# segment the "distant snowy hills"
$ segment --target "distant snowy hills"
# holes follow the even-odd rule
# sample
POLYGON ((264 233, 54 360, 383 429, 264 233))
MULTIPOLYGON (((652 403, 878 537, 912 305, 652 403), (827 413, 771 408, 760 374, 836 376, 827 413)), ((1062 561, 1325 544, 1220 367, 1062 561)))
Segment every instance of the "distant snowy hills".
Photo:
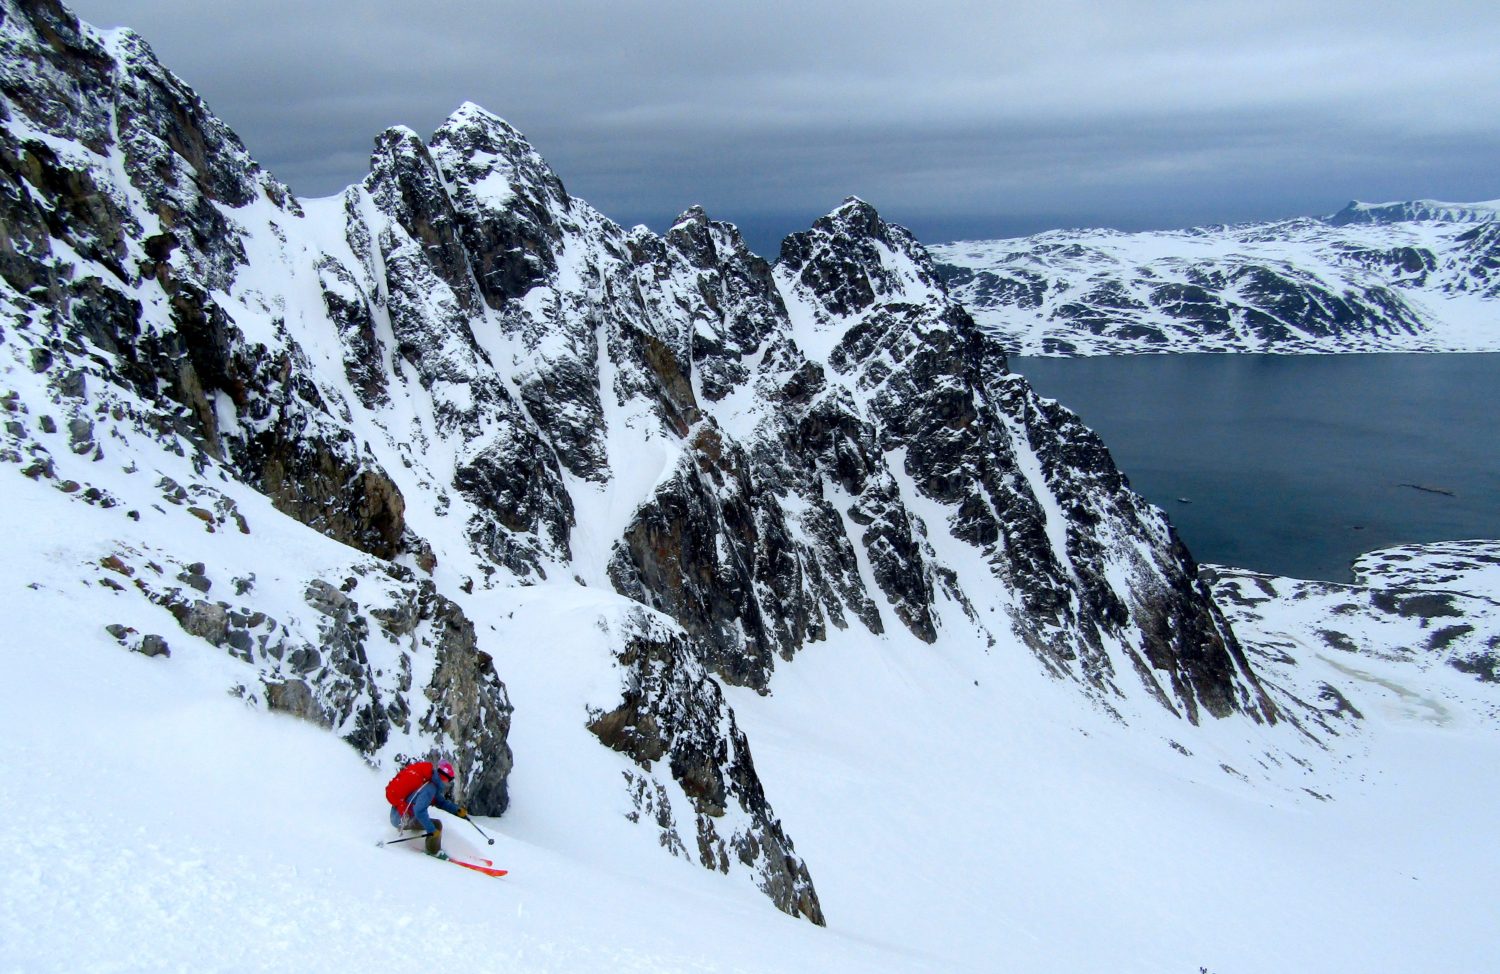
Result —
POLYGON ((1500 203, 1453 204, 1419 200, 1407 203, 1351 204, 1330 217, 1184 230, 1129 233, 1105 230, 1055 231, 1025 238, 944 244, 930 248, 952 293, 1003 346, 1017 354, 1058 355, 1252 351, 1290 353, 1389 351, 1500 351, 1500 203))
POLYGON ((1344 226, 1352 224, 1385 224, 1419 222, 1442 222, 1475 223, 1492 221, 1500 217, 1500 200, 1475 203, 1453 203, 1429 200, 1403 202, 1367 203, 1352 201, 1339 211, 1323 218, 1323 222, 1333 226, 1344 226))

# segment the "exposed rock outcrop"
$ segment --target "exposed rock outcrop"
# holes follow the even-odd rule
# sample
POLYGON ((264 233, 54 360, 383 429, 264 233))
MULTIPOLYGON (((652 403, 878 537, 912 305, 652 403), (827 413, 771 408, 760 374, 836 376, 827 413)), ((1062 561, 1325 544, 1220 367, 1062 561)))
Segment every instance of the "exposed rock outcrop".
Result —
POLYGON ((718 687, 694 657, 689 641, 640 612, 615 637, 623 642, 617 658, 626 675, 622 702, 612 709, 591 711, 588 726, 604 745, 629 756, 641 771, 630 783, 638 811, 649 816, 662 831, 662 846, 680 855, 689 855, 689 844, 695 846, 698 861, 707 868, 727 873, 733 868, 749 870, 759 888, 784 912, 823 925, 825 921, 809 872, 768 804, 746 740, 718 687), (652 767, 663 763, 672 781, 692 804, 694 823, 674 822, 664 788, 652 767))
POLYGON ((0 128, 0 224, 7 228, 0 274, 13 291, 7 309, 27 326, 49 369, 81 372, 129 391, 152 405, 154 431, 168 440, 181 437, 269 495, 280 510, 341 541, 382 557, 394 556, 402 532, 404 502, 391 479, 360 450, 341 422, 342 409, 309 376, 304 353, 285 325, 284 298, 246 296, 260 306, 228 310, 214 294, 234 291, 236 278, 249 261, 244 241, 250 231, 235 213, 263 205, 288 221, 302 214, 287 189, 259 168, 230 130, 181 81, 161 67, 142 40, 126 30, 102 39, 56 2, 7 6, 0 74, 8 124, 0 128), (267 339, 252 342, 238 321, 260 315, 267 339), (91 346, 111 356, 104 366, 88 355, 91 346), (114 165, 129 181, 114 181, 114 165))

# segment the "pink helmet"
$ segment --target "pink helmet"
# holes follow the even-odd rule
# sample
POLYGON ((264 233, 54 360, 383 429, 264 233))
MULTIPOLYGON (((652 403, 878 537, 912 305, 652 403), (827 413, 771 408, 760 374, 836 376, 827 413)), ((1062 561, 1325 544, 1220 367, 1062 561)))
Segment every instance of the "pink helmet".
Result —
POLYGON ((447 761, 443 761, 437 765, 436 771, 447 780, 453 780, 456 776, 453 765, 447 761))

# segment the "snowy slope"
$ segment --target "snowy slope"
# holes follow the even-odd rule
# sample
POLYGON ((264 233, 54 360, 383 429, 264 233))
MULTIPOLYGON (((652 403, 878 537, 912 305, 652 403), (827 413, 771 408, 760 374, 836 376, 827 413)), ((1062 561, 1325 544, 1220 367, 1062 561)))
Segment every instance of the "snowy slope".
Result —
POLYGON ((1309 353, 1377 351, 1493 351, 1500 348, 1500 330, 1494 327, 1500 283, 1500 228, 1494 203, 1450 204, 1421 201, 1402 204, 1353 204, 1331 217, 1175 231, 1128 233, 1105 230, 1055 231, 1025 238, 944 244, 932 248, 954 293, 1009 350, 1022 354, 1107 354, 1187 351, 1309 353))
MULTIPOLYGON (((1490 886, 1500 858, 1483 840, 1500 781, 1495 723, 1472 707, 1474 679, 1451 669, 1419 670, 1395 661, 1299 658, 1300 682, 1330 681, 1364 714, 1332 742, 1340 756, 1311 770, 1240 767, 1255 784, 1217 767, 1244 754, 1244 740, 1185 740, 1190 757, 1148 734, 1121 736, 1103 715, 1067 707, 1067 687, 1000 662, 942 650, 934 660, 873 644, 833 643, 788 669, 771 699, 735 699, 752 726, 761 772, 799 826, 799 849, 816 861, 828 930, 784 918, 748 889, 629 841, 622 809, 600 809, 588 793, 611 769, 608 751, 568 746, 578 727, 517 724, 516 803, 503 819, 479 819, 495 847, 458 821, 449 823, 450 847, 493 857, 513 873, 498 881, 387 848, 380 775, 338 740, 302 722, 248 707, 221 691, 234 661, 178 645, 169 661, 123 652, 91 620, 118 611, 119 593, 79 581, 110 531, 104 515, 82 516, 50 487, 7 491, 4 530, 46 556, 7 564, 1 584, 14 619, 0 700, 7 724, 6 768, 34 786, 4 791, 6 880, 0 922, 8 970, 265 970, 386 966, 398 946, 418 941, 434 964, 523 971, 838 971, 1485 970, 1490 955, 1490 886), (1438 696, 1445 716, 1404 705, 1407 693, 1438 696)), ((582 652, 529 672, 518 655, 506 664, 516 698, 536 699, 540 715, 603 676, 582 652)), ((507 645, 552 637, 559 605, 539 588, 531 594, 547 621, 518 604, 507 645)), ((1263 629, 1288 630, 1295 619, 1265 614, 1263 629)))
MULTIPOLYGON (((50 558, 31 562, 24 581, 7 573, 4 598, 17 614, 0 702, 7 723, 6 771, 32 786, 6 790, 6 883, 0 917, 5 970, 357 970, 390 967, 415 943, 428 964, 525 971, 707 969, 721 948, 748 954, 758 941, 775 937, 793 957, 863 957, 879 970, 879 954, 846 938, 811 938, 814 929, 768 909, 758 894, 631 841, 622 812, 588 800, 600 774, 617 776, 621 768, 596 768, 593 782, 567 760, 567 741, 532 756, 526 799, 505 820, 480 820, 498 844, 490 848, 463 822, 449 822, 448 848, 500 858, 513 878, 495 880, 408 854, 409 847, 375 848, 391 832, 384 820, 383 773, 370 769, 341 741, 301 721, 251 708, 222 692, 237 664, 218 653, 192 652, 180 639, 169 661, 123 653, 88 617, 119 611, 117 594, 78 583, 78 564, 100 550, 94 524, 59 533, 52 519, 70 512, 40 491, 34 498, 8 497, 6 525, 46 548, 50 558), (698 936, 683 939, 679 916, 696 915, 698 936)), ((610 754, 596 746, 587 750, 603 764, 610 754)))

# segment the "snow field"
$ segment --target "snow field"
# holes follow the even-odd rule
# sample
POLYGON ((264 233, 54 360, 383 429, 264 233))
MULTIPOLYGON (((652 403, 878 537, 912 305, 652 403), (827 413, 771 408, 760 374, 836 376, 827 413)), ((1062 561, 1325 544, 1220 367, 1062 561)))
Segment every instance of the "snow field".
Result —
MULTIPOLYGON (((1242 762, 1251 748, 1282 735, 1221 725, 1193 734, 1169 719, 1120 728, 1086 713, 1070 728, 1066 703, 1037 688, 994 680, 994 669, 971 668, 980 688, 954 674, 945 687, 916 673, 935 670, 893 648, 859 660, 815 648, 779 674, 774 695, 757 709, 739 693, 734 701, 756 749, 757 767, 811 867, 833 929, 847 928, 941 959, 950 969, 1042 971, 1299 970, 1369 971, 1486 969, 1489 907, 1485 892, 1500 857, 1474 839, 1484 834, 1500 784, 1493 727, 1439 729, 1381 707, 1387 689, 1369 684, 1346 690, 1370 714, 1369 753, 1334 771, 1327 755, 1313 781, 1335 792, 1331 802, 1268 781, 1242 762), (1187 759, 1151 734, 1158 729, 1195 752, 1187 759), (1216 767, 1222 759, 1259 779, 1253 786, 1216 767), (1440 943, 1428 933, 1449 930, 1440 943)), ((1274 773, 1295 781, 1302 771, 1290 762, 1274 773)))
MULTIPOLYGON (((445 832, 450 851, 490 857, 513 874, 500 880, 430 861, 407 847, 376 848, 376 841, 391 837, 383 795, 385 779, 338 738, 302 721, 253 709, 223 691, 249 669, 199 640, 146 619, 127 620, 167 634, 173 656, 151 659, 127 652, 93 624, 128 603, 111 590, 78 582, 78 567, 109 547, 86 515, 69 525, 57 520, 79 506, 47 487, 23 482, 6 508, 5 533, 41 555, 0 575, 13 622, 4 644, 7 679, 0 688, 7 733, 4 768, 15 785, 0 798, 6 882, 0 888, 0 970, 47 971, 386 969, 418 954, 431 964, 520 971, 784 971, 793 955, 825 968, 891 969, 880 954, 777 913, 754 891, 659 852, 623 817, 617 773, 624 760, 594 743, 579 748, 583 713, 548 720, 545 696, 535 725, 518 719, 518 754, 515 813, 500 820, 477 820, 496 844, 450 816, 445 832)), ((557 695, 576 702, 595 689, 576 679, 557 695)), ((563 678, 579 670, 554 657, 563 678)))
MULTIPOLYGON (((447 828, 450 850, 485 854, 513 873, 496 880, 373 843, 390 835, 382 794, 385 780, 331 733, 249 707, 225 692, 253 671, 179 629, 166 611, 97 584, 99 559, 124 550, 139 564, 170 550, 172 561, 205 560, 217 596, 241 562, 257 565, 257 604, 296 609, 308 577, 338 577, 360 556, 278 515, 253 491, 224 482, 253 531, 212 533, 152 487, 162 472, 190 481, 189 464, 125 475, 128 447, 106 442, 107 461, 94 464, 57 449, 60 478, 80 464, 122 504, 106 511, 12 473, 5 481, 0 530, 20 556, 0 566, 7 620, 0 701, 6 732, 3 765, 15 787, 0 790, 0 941, 7 945, 0 971, 381 969, 417 942, 433 962, 518 971, 1196 971, 1476 971, 1488 969, 1498 851, 1486 840, 1500 786, 1500 748, 1478 683, 1446 667, 1306 651, 1280 679, 1309 700, 1322 680, 1339 687, 1367 719, 1326 753, 1289 728, 1210 720, 1195 730, 1146 701, 1120 725, 1001 632, 993 649, 951 624, 934 647, 896 631, 884 638, 841 631, 778 666, 770 697, 727 687, 771 802, 810 869, 830 925, 825 931, 780 915, 749 885, 664 853, 651 826, 630 824, 621 775, 632 765, 588 735, 585 708, 619 701, 611 638, 629 602, 569 581, 460 597, 515 704, 510 813, 478 823, 498 841, 492 848, 460 821, 447 828), (99 627, 110 619, 168 637, 170 659, 131 655, 99 627), (1438 724, 1412 697, 1440 700, 1448 719, 1438 724)), ((1312 623, 1288 609, 1259 623, 1265 633, 1298 632, 1312 623)))

